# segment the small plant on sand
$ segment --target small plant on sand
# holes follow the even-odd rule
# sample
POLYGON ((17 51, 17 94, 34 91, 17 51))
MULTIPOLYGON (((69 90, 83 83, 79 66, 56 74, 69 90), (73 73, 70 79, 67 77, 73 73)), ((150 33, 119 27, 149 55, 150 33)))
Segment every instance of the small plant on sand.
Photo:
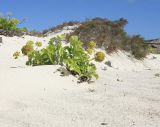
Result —
POLYGON ((13 53, 13 57, 14 59, 18 59, 20 55, 20 52, 19 51, 15 51, 17 52, 13 53))
MULTIPOLYGON (((96 43, 93 41, 91 41, 89 42, 87 47, 88 47, 86 50, 89 55, 91 55, 94 51, 95 53, 96 43)), ((102 52, 96 52, 96 54, 94 56, 93 60, 97 61, 98 62, 102 62, 105 58, 105 54, 102 52)))
POLYGON ((38 47, 42 47, 42 42, 37 42, 34 44, 38 47))

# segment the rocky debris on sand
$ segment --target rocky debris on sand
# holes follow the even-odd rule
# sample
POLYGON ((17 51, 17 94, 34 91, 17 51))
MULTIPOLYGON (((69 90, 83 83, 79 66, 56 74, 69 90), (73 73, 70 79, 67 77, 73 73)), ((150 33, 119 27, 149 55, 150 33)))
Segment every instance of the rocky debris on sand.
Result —
POLYGON ((41 37, 44 35, 41 33, 33 33, 25 31, 15 30, 6 30, 0 29, 0 35, 3 35, 8 37, 12 37, 16 36, 20 37, 24 35, 28 35, 33 36, 41 37))
POLYGON ((105 67, 101 68, 103 71, 106 71, 107 69, 106 65, 105 67))
POLYGON ((110 67, 112 67, 111 61, 107 61, 104 63, 110 67))
POLYGON ((56 70, 60 72, 61 72, 61 76, 69 76, 70 74, 70 72, 66 69, 62 67, 61 67, 56 70))
POLYGON ((2 44, 3 43, 2 38, 1 36, 0 38, 0 44, 2 44))
POLYGON ((155 76, 156 77, 160 77, 160 73, 156 73, 155 76))
POLYGON ((6 30, 0 29, 0 35, 8 36, 11 37, 15 36, 19 36, 19 37, 24 35, 25 33, 25 32, 13 30, 6 30))

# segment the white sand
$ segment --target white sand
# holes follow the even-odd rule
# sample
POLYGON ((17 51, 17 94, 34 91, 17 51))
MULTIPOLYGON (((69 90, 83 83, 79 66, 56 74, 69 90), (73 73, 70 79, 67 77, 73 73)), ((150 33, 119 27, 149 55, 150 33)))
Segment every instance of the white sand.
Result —
POLYGON ((143 61, 138 61, 127 56, 126 53, 120 52, 110 55, 112 56, 107 55, 105 61, 110 60, 113 67, 109 67, 103 63, 96 63, 100 78, 94 84, 77 84, 77 79, 72 76, 66 77, 61 77, 59 73, 54 73, 59 66, 49 66, 29 67, 25 65, 25 57, 15 60, 12 57, 13 52, 20 50, 27 40, 41 41, 47 44, 47 40, 52 36, 50 35, 49 37, 41 38, 26 36, 24 38, 12 37, 3 37, 4 44, 0 46, 0 127, 102 127, 100 126, 109 127, 160 127, 160 77, 155 77, 155 73, 160 73, 160 55, 154 55, 150 55, 143 61), (158 58, 156 59, 151 59, 155 56, 158 58), (107 66, 107 70, 102 70, 107 66))

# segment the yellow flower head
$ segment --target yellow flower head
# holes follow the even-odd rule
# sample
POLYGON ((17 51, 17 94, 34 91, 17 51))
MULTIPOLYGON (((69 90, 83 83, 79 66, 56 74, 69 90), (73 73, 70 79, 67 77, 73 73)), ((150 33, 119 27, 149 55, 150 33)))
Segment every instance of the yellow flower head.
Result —
POLYGON ((90 41, 88 45, 89 48, 94 49, 96 47, 96 43, 94 41, 90 41))
POLYGON ((30 40, 30 41, 27 42, 26 45, 30 45, 33 46, 34 42, 30 40))
POLYGON ((41 47, 42 46, 42 42, 37 42, 34 44, 38 47, 41 47))
POLYGON ((102 52, 97 52, 95 55, 95 60, 98 62, 102 62, 105 58, 105 54, 102 52))
POLYGON ((28 55, 28 53, 34 50, 33 47, 33 45, 24 45, 21 50, 23 55, 28 55))
POLYGON ((87 53, 91 55, 93 53, 93 49, 89 48, 85 51, 87 51, 87 53))

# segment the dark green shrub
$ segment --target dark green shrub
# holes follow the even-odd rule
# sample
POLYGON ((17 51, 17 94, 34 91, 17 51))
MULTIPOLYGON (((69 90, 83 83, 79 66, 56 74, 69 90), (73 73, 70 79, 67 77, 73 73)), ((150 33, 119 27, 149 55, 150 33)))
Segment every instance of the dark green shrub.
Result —
POLYGON ((21 21, 16 18, 11 17, 11 15, 7 15, 2 17, 1 15, 0 20, 0 29, 11 31, 10 30, 25 31, 27 31, 27 28, 26 27, 18 28, 17 26, 20 22, 21 21))
POLYGON ((96 42, 98 47, 101 48, 103 47, 106 51, 108 53, 112 53, 118 50, 124 50, 128 52, 131 52, 134 57, 138 59, 144 58, 146 56, 147 52, 147 48, 148 48, 145 44, 144 39, 139 36, 136 36, 132 37, 128 36, 126 32, 124 30, 124 26, 129 22, 125 19, 121 18, 119 20, 111 21, 107 19, 100 18, 96 18, 94 19, 85 21, 73 32, 69 35, 67 36, 69 37, 73 35, 77 35, 84 43, 83 45, 87 50, 90 41, 94 41, 96 42))
POLYGON ((17 25, 20 21, 18 19, 14 18, 4 17, 0 17, 0 29, 9 30, 16 30, 17 26, 17 25))
POLYGON ((148 46, 149 45, 145 44, 144 38, 143 38, 138 35, 139 36, 133 36, 131 39, 131 43, 130 41, 131 45, 131 52, 134 57, 138 59, 142 59, 147 55, 148 51, 148 46))
POLYGON ((114 42, 118 44, 119 42, 123 41, 123 36, 125 32, 124 33, 123 26, 127 24, 127 20, 126 20, 122 18, 118 20, 114 21, 111 21, 107 19, 99 18, 94 18, 96 19, 89 20, 82 23, 71 35, 76 35, 84 42, 84 46, 87 47, 89 41, 94 41, 96 42, 98 47, 104 47, 107 49, 111 42, 114 42))

